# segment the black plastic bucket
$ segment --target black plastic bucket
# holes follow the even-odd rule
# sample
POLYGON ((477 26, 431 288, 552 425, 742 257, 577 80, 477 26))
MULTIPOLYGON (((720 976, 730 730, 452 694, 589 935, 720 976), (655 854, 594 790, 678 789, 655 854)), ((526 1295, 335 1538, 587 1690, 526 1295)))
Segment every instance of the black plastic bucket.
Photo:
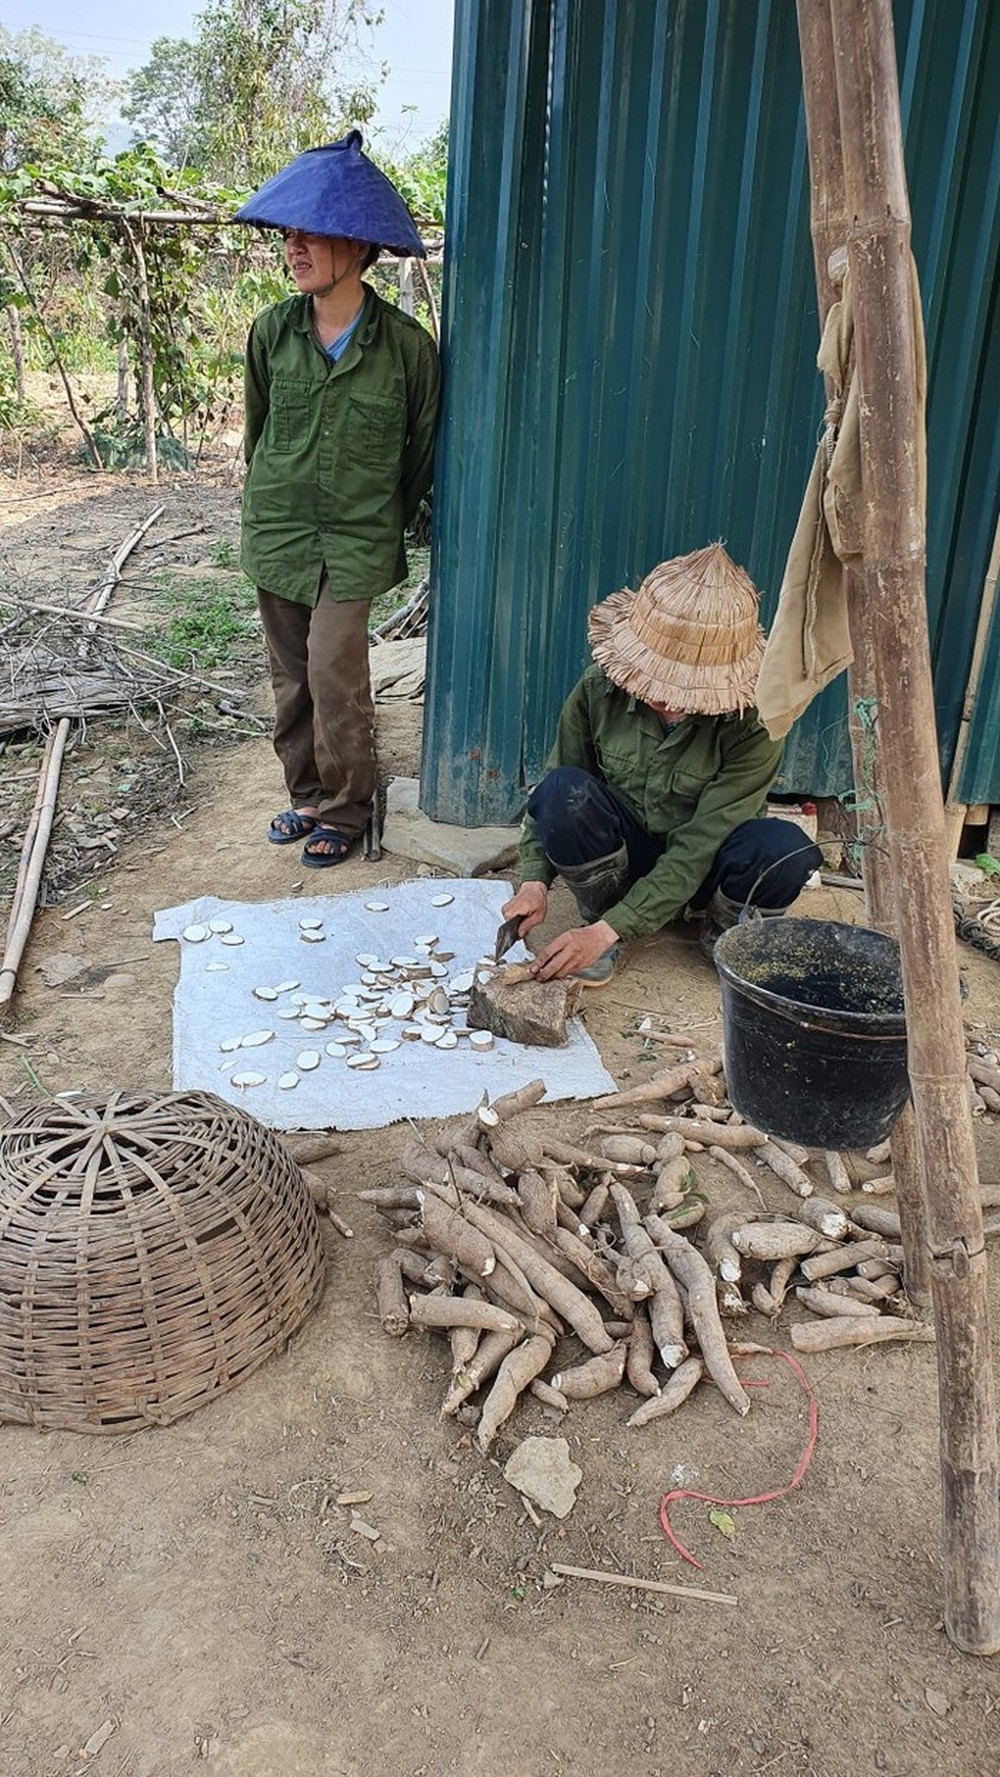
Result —
POLYGON ((821 1149, 868 1147, 887 1138, 909 1095, 905 1020, 898 945, 888 936, 864 927, 798 918, 749 918, 724 932, 715 944, 714 959, 721 980, 724 1048, 729 1099, 743 1117, 769 1134, 821 1149))

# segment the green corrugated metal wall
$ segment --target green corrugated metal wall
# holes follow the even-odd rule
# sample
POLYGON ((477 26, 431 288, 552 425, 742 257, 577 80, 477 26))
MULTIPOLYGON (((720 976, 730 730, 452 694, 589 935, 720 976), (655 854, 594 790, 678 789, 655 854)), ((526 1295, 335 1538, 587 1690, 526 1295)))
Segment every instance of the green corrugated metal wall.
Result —
MULTIPOLYGON (((561 700, 585 662, 585 612, 594 600, 638 579, 654 562, 721 536, 762 590, 765 619, 772 611, 821 413, 798 41, 793 0, 462 0, 457 7, 445 299, 446 393, 436 498, 434 594, 421 803, 432 816, 468 824, 511 819, 544 758, 561 700)), ((928 594, 944 769, 953 753, 998 505, 1000 357, 995 323, 1000 235, 1000 7, 986 0, 899 0, 895 18, 915 236, 929 336, 928 594)), ((833 795, 851 787, 843 681, 813 704, 788 741, 782 785, 833 795)), ((984 673, 960 790, 966 800, 1000 801, 1000 647, 994 645, 984 673)))

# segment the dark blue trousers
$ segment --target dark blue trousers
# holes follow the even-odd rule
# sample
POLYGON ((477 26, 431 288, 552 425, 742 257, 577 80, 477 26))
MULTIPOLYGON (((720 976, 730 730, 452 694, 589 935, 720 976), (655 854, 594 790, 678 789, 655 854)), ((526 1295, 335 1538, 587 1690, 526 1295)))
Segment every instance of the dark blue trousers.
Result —
MULTIPOLYGON (((628 854, 629 886, 652 870, 669 842, 647 832, 604 781, 574 766, 559 766, 548 773, 528 797, 527 810, 535 824, 539 842, 554 869, 584 864, 609 855, 625 844, 628 854)), ((795 823, 767 817, 742 822, 722 841, 709 872, 689 903, 695 911, 703 908, 716 890, 736 902, 783 910, 797 898, 810 874, 822 865, 822 853, 795 823)))

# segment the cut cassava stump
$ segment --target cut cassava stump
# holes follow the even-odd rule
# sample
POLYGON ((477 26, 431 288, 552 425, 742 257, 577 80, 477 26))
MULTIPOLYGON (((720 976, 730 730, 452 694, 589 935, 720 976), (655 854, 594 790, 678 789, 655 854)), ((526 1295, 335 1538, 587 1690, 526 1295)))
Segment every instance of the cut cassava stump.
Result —
POLYGON ((467 1013, 470 1028, 490 1031, 495 1035, 523 1044, 551 1047, 564 1046, 568 1039, 568 1020, 577 1008, 582 991, 578 982, 564 980, 547 982, 518 979, 510 985, 506 977, 513 971, 499 970, 495 974, 482 971, 475 976, 467 1013))

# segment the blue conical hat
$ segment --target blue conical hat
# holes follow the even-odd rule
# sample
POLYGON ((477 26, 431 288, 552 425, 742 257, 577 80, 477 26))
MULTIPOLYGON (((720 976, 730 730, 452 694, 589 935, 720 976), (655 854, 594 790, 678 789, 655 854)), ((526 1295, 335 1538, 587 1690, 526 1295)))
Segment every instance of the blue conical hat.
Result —
POLYGON ((263 226, 299 229, 312 234, 364 240, 402 256, 427 256, 408 208, 391 182, 363 152, 361 132, 354 130, 338 141, 306 151, 266 182, 237 212, 236 220, 263 226))

